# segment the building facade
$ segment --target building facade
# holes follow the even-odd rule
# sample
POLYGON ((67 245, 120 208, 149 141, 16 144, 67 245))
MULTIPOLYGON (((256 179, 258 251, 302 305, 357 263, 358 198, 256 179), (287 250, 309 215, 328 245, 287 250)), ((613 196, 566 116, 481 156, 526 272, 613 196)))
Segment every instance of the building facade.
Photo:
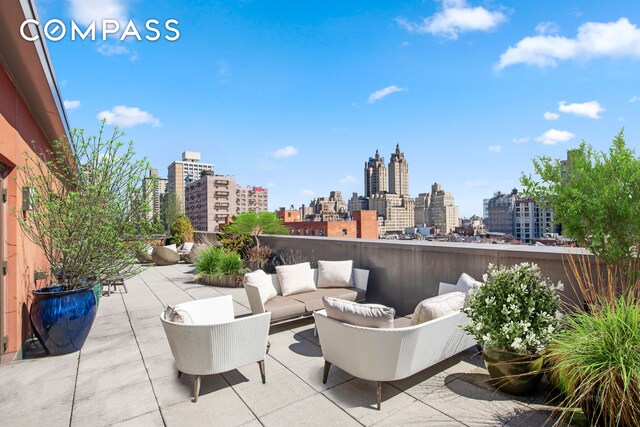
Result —
POLYGON ((389 192, 402 196, 409 196, 409 168, 408 163, 404 155, 400 150, 399 144, 397 144, 395 151, 391 156, 388 172, 389 172, 389 192))
POLYGON ((559 229, 554 222, 554 216, 552 211, 541 207, 535 203, 533 199, 529 198, 520 198, 515 201, 514 216, 514 230, 513 234, 514 238, 528 244, 534 239, 538 239, 543 237, 549 233, 558 233, 559 229))
POLYGON ((403 233, 407 227, 413 227, 414 223, 414 200, 408 196, 401 196, 391 193, 384 194, 375 194, 369 200, 369 204, 370 210, 374 210, 378 213, 379 234, 382 235, 389 233, 403 233))
POLYGON ((364 167, 364 173, 365 197, 369 198, 373 195, 388 192, 388 179, 386 166, 384 162, 384 158, 379 155, 379 151, 376 150, 375 156, 369 158, 364 167))
POLYGON ((236 213, 240 213, 249 211, 256 212, 265 212, 269 210, 268 201, 268 189, 263 187, 249 186, 236 186, 236 213))
POLYGON ((168 175, 166 188, 166 192, 172 192, 176 194, 176 198, 180 206, 181 212, 185 213, 185 186, 200 179, 202 171, 207 171, 214 172, 214 164, 201 163, 201 153, 186 151, 182 153, 182 161, 174 161, 168 167, 168 175))
POLYGON ((187 185, 185 191, 185 213, 191 221, 195 230, 200 231, 214 232, 219 230, 220 226, 230 221, 231 218, 237 214, 236 195, 236 184, 235 177, 231 176, 214 175, 206 170, 200 179, 187 185))
POLYGON ((433 183, 428 212, 428 225, 434 227, 442 234, 450 234, 459 224, 458 208, 455 204, 452 193, 443 191, 440 183, 433 183))
POLYGON ((300 211, 294 211, 281 209, 278 213, 278 216, 285 219, 284 225, 289 231, 291 235, 327 237, 360 238, 378 239, 378 230, 377 215, 375 211, 354 211, 352 220, 322 221, 288 221, 288 219, 295 217, 295 213, 300 211))
POLYGON ((420 193, 414 201, 415 205, 414 210, 414 225, 417 227, 426 227, 429 222, 429 217, 430 193, 420 193))
POLYGON ((495 232, 513 235, 514 231, 514 212, 516 199, 518 198, 516 189, 515 188, 509 193, 504 193, 500 192, 495 193, 493 197, 488 200, 487 209, 487 221, 485 225, 488 232, 495 232))
POLYGON ((143 180, 143 188, 144 194, 146 194, 148 198, 150 209, 148 213, 149 219, 160 218, 161 206, 161 199, 163 194, 165 194, 167 185, 167 179, 159 177, 157 169, 153 168, 149 172, 149 176, 143 180))
POLYGON ((360 196, 355 192, 354 192, 348 202, 347 207, 348 212, 352 215, 355 211, 364 210, 369 210, 369 205, 368 200, 365 196, 360 196))

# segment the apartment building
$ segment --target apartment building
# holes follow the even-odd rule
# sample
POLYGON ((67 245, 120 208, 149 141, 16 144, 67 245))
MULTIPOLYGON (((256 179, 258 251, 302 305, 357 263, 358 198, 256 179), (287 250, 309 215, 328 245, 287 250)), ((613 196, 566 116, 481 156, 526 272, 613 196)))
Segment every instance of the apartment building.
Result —
POLYGON ((249 211, 258 212, 265 212, 269 210, 268 201, 268 189, 263 187, 249 186, 236 186, 236 213, 240 213, 249 211))
POLYGON ((182 153, 182 161, 174 161, 168 167, 168 175, 166 188, 166 192, 172 192, 176 194, 176 198, 180 206, 180 211, 185 212, 185 187, 191 183, 199 180, 203 171, 214 172, 214 164, 201 163, 201 153, 197 152, 186 151, 182 153))
POLYGON ((520 198, 515 201, 514 212, 514 230, 513 234, 514 238, 525 243, 529 243, 534 239, 542 238, 546 233, 559 233, 559 227, 554 224, 554 216, 552 210, 543 208, 537 204, 530 198, 520 198))
POLYGON ((157 169, 151 168, 149 171, 149 176, 143 180, 143 188, 144 194, 146 194, 148 198, 150 209, 148 213, 149 219, 160 217, 161 207, 161 198, 164 193, 165 195, 168 179, 159 177, 157 169))
POLYGON ((235 177, 231 176, 214 175, 209 171, 203 171, 202 176, 200 179, 187 185, 185 189, 185 212, 191 221, 195 230, 200 231, 214 232, 219 230, 220 226, 230 221, 231 218, 237 214, 236 195, 236 182, 235 177))
POLYGON ((304 221, 296 220, 299 216, 300 211, 281 209, 277 214, 281 219, 284 218, 284 225, 289 231, 291 235, 326 237, 361 238, 378 239, 378 230, 377 213, 374 211, 354 211, 352 220, 318 221, 304 221))
POLYGON ((442 234, 450 234, 459 224, 459 217, 458 208, 455 204, 452 193, 443 191, 440 183, 433 183, 428 211, 428 225, 434 227, 442 234))

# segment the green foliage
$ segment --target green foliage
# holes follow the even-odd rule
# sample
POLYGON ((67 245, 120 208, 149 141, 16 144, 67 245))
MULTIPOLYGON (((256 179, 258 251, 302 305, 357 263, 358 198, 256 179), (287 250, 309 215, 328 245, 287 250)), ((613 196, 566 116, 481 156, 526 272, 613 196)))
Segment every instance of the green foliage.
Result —
POLYGON ((85 279, 95 276, 99 279, 111 278, 117 275, 130 276, 140 271, 139 265, 135 263, 135 251, 143 246, 138 236, 149 233, 152 228, 148 216, 149 206, 148 197, 153 188, 143 189, 143 179, 149 167, 147 160, 136 160, 132 141, 126 145, 120 140, 124 134, 116 128, 110 137, 104 136, 104 121, 97 136, 86 136, 83 130, 72 130, 71 140, 52 141, 50 150, 34 155, 25 152, 25 165, 19 168, 18 183, 22 189, 30 189, 32 209, 23 216, 22 212, 14 211, 15 216, 26 236, 42 248, 50 264, 52 273, 64 278, 68 287, 79 287, 85 279))
POLYGON ((504 350, 522 354, 529 353, 536 353, 543 348, 551 341, 552 335, 558 328, 561 317, 559 310, 561 303, 557 291, 562 288, 562 284, 553 285, 549 279, 543 278, 537 264, 522 263, 511 267, 489 265, 488 273, 483 276, 484 284, 474 287, 467 301, 467 306, 464 310, 470 322, 462 328, 473 335, 481 345, 499 350, 504 350))
POLYGON ((522 176, 521 180, 525 193, 535 198, 537 202, 552 209, 557 222, 562 225, 563 232, 610 264, 625 263, 634 256, 636 249, 640 243, 640 160, 633 149, 627 147, 622 130, 614 139, 608 153, 596 151, 593 147, 583 142, 578 149, 568 151, 568 161, 554 160, 548 157, 540 157, 533 160, 535 172, 539 177, 539 181, 534 180, 531 176, 522 176))
POLYGON ((181 201, 179 201, 175 192, 168 192, 162 195, 161 194, 160 207, 160 218, 163 225, 165 231, 169 231, 171 226, 180 215, 183 210, 181 201))
POLYGON ((154 216, 150 224, 150 233, 153 234, 163 234, 165 230, 163 225, 159 217, 155 216, 154 216))
POLYGON ((562 418, 571 419, 572 409, 588 406, 600 413, 602 425, 640 426, 640 306, 620 296, 614 303, 603 301, 599 310, 591 314, 579 311, 569 314, 567 320, 567 328, 560 331, 548 350, 549 358, 552 362, 552 371, 566 386, 567 397, 563 403, 562 418))
POLYGON ((170 234, 174 241, 175 245, 181 245, 185 242, 193 242, 194 234, 194 230, 191 222, 189 218, 185 215, 179 215, 171 225, 170 230, 170 234))
POLYGON ((245 255, 254 244, 253 240, 250 236, 238 234, 232 234, 224 233, 218 235, 218 241, 227 252, 234 252, 240 255, 245 255))
POLYGON ((256 245, 260 246, 258 235, 263 234, 287 234, 287 229, 274 212, 262 212, 258 213, 250 211, 241 213, 233 218, 232 222, 225 227, 225 232, 232 234, 252 235, 256 241, 256 245))
POLYGON ((204 274, 218 276, 226 276, 239 275, 244 273, 243 264, 242 260, 238 254, 233 252, 226 252, 221 248, 212 246, 200 252, 194 264, 197 273, 201 275, 204 274))

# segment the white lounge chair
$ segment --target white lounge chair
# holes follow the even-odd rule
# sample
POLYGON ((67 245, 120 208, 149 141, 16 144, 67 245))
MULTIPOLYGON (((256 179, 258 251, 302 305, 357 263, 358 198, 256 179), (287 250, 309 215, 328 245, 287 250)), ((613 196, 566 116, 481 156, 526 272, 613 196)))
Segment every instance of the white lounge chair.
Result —
MULTIPOLYGON (((356 377, 377 382, 377 409, 381 407, 381 390, 382 382, 399 380, 408 377, 475 345, 474 338, 460 329, 459 325, 467 322, 466 314, 458 311, 418 325, 391 329, 380 329, 356 326, 333 319, 327 316, 325 311, 314 312, 315 322, 325 362, 323 378, 323 384, 326 382, 331 365, 335 365, 346 372, 356 377)), ((441 284, 439 295, 455 289, 455 285, 441 284)))
POLYGON ((192 324, 176 323, 165 319, 165 312, 161 313, 160 317, 174 357, 179 377, 184 373, 195 376, 193 401, 197 402, 199 393, 201 376, 226 372, 248 364, 258 362, 263 383, 267 382, 264 361, 267 349, 267 342, 270 320, 270 312, 234 319, 232 296, 226 296, 204 299, 181 304, 175 307, 187 312, 192 321, 192 324))

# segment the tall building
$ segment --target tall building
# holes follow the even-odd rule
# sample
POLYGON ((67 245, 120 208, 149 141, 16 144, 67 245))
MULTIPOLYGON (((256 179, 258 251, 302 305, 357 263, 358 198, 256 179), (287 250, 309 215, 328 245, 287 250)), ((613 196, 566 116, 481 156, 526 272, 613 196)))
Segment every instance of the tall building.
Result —
POLYGON ((496 232, 514 235, 514 212, 516 199, 518 198, 517 193, 517 189, 514 188, 509 194, 500 192, 495 193, 493 197, 489 199, 487 209, 487 221, 485 225, 488 232, 496 232))
POLYGON ((231 218, 237 214, 236 195, 236 182, 235 177, 231 176, 213 175, 212 171, 203 171, 200 179, 187 185, 185 189, 185 212, 191 221, 195 230, 200 231, 214 232, 219 230, 219 226, 228 222, 231 218))
POLYGON ((403 233, 405 229, 414 225, 414 200, 407 196, 402 196, 392 193, 385 194, 374 194, 369 199, 369 210, 377 210, 378 218, 379 232, 381 235, 389 233, 403 233))
POLYGON ((143 183, 143 191, 148 197, 150 208, 151 208, 148 214, 149 219, 160 217, 161 205, 161 196, 166 193, 167 179, 159 177, 157 169, 151 167, 148 177, 144 178, 143 183))
POLYGON ((384 158, 379 155, 379 151, 376 150, 375 156, 370 158, 365 164, 364 171, 365 197, 370 197, 375 194, 384 193, 388 191, 388 183, 386 166, 384 162, 384 158))
POLYGON ((185 186, 201 178, 201 172, 206 171, 214 172, 214 164, 200 163, 201 155, 199 152, 194 152, 186 151, 182 153, 182 161, 175 161, 168 166, 168 179, 166 188, 166 192, 174 192, 178 201, 181 206, 181 211, 185 213, 185 186))
POLYGON ((429 221, 428 213, 430 202, 430 193, 420 193, 416 199, 415 197, 414 218, 414 225, 417 227, 424 227, 428 225, 429 221))
POLYGON ((251 186, 236 186, 236 206, 237 210, 236 213, 240 213, 249 211, 258 212, 265 212, 269 210, 268 205, 268 189, 263 187, 251 186))
POLYGON ((515 201, 514 216, 514 229, 513 236, 522 242, 529 243, 534 239, 541 238, 547 233, 555 233, 559 232, 559 227, 554 224, 554 216, 552 211, 541 207, 535 203, 533 199, 529 198, 520 198, 515 201))
POLYGON ((339 213, 343 214, 347 212, 347 205, 341 195, 341 191, 331 191, 329 197, 319 197, 311 201, 309 208, 313 208, 314 214, 333 213, 339 213))
POLYGON ((389 177, 389 192, 402 196, 409 196, 409 170, 408 163, 403 153, 400 150, 399 145, 397 143, 395 151, 391 156, 388 169, 389 177))
POLYGON ((369 206, 368 199, 363 196, 359 196, 356 192, 352 192, 352 196, 349 200, 347 205, 347 209, 352 217, 355 211, 364 210, 368 210, 369 206))
POLYGON ((440 233, 444 234, 448 234, 454 230, 459 224, 458 211, 458 207, 455 205, 452 193, 443 191, 440 183, 433 183, 432 188, 430 202, 428 210, 428 216, 429 220, 428 225, 437 228, 440 233))

